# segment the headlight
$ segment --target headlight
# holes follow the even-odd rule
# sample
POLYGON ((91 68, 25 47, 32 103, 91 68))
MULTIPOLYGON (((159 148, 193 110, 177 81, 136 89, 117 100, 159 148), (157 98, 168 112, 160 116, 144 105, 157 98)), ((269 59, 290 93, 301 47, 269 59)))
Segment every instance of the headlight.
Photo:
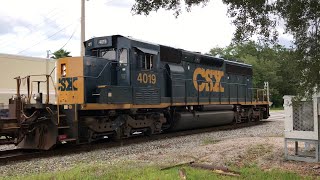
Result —
POLYGON ((66 69, 66 64, 61 64, 61 76, 64 76, 62 77, 66 76, 66 71, 67 67, 66 69))

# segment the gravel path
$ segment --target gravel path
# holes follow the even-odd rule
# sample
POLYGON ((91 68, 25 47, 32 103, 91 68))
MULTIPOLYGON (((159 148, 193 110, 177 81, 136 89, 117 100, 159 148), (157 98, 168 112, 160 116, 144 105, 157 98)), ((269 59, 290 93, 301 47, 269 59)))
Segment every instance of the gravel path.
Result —
POLYGON ((40 159, 33 159, 28 161, 8 164, 0 167, 0 174, 5 175, 25 174, 39 172, 48 172, 65 170, 71 168, 80 163, 86 164, 93 163, 116 164, 128 161, 137 161, 143 164, 156 164, 164 166, 177 163, 194 160, 202 162, 219 163, 223 166, 230 161, 236 160, 240 156, 246 152, 246 149, 254 144, 268 143, 272 142, 281 147, 283 142, 283 132, 284 128, 283 119, 283 111, 272 113, 270 118, 266 122, 256 126, 232 130, 205 133, 167 139, 158 140, 150 142, 118 147, 97 150, 90 152, 83 153, 64 156, 59 156, 40 159))
POLYGON ((0 151, 11 150, 9 149, 14 149, 17 147, 13 145, 0 145, 0 151))

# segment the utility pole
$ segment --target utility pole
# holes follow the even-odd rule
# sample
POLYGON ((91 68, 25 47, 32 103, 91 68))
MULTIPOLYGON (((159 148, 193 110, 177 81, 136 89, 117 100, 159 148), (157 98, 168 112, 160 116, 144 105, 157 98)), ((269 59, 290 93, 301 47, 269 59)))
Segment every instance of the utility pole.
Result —
POLYGON ((47 50, 47 58, 45 62, 46 62, 46 73, 48 76, 49 72, 49 58, 50 60, 51 51, 49 50, 47 50))
POLYGON ((81 40, 80 44, 81 48, 80 56, 84 56, 85 52, 84 46, 83 42, 85 41, 85 0, 81 0, 81 40))
POLYGON ((49 50, 47 50, 47 57, 45 58, 49 59, 50 57, 51 51, 49 50))

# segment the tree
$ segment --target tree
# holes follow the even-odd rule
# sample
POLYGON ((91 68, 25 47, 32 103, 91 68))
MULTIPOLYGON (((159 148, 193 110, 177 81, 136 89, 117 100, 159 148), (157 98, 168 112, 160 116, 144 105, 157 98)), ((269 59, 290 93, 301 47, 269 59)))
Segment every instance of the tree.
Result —
POLYGON ((52 54, 55 55, 50 58, 57 59, 65 57, 71 57, 69 54, 71 53, 63 49, 61 49, 56 51, 52 54))
MULTIPOLYGON (((277 42, 278 34, 278 28, 283 27, 287 33, 290 33, 293 37, 294 49, 300 68, 301 69, 295 73, 299 73, 299 89, 298 93, 301 95, 311 95, 315 92, 320 92, 320 5, 320 0, 278 0, 274 1, 266 0, 222 0, 222 2, 228 6, 228 15, 233 19, 233 23, 236 27, 233 39, 235 43, 242 43, 248 41, 253 35, 257 35, 260 41, 270 44, 273 44, 277 42)), ((184 3, 187 10, 190 11, 191 7, 202 4, 203 6, 210 1, 208 0, 147 0, 137 0, 131 10, 137 14, 143 14, 147 15, 152 11, 156 11, 161 8, 168 10, 174 10, 177 17, 181 13, 181 9, 184 3)))
POLYGON ((231 44, 225 48, 221 48, 217 47, 210 50, 210 52, 212 55, 221 57, 230 60, 243 62, 252 65, 253 69, 253 85, 256 87, 263 87, 265 81, 268 81, 270 85, 271 100, 275 106, 282 106, 283 102, 282 95, 289 95, 296 94, 297 90, 297 85, 299 84, 296 72, 296 69, 298 69, 297 62, 291 59, 295 59, 295 55, 294 51, 290 50, 278 45, 272 47, 265 45, 258 44, 253 41, 251 41, 241 44, 231 44))

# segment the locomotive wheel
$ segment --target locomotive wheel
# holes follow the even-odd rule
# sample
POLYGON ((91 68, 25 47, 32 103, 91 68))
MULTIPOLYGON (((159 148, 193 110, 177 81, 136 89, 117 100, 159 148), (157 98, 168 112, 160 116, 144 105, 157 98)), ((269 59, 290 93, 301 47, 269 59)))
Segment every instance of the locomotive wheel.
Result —
POLYGON ((248 117, 247 122, 253 121, 253 116, 252 118, 253 114, 253 111, 251 107, 248 111, 248 117))
POLYGON ((147 128, 147 129, 144 133, 146 136, 151 137, 152 133, 153 135, 153 130, 151 128, 147 128))
POLYGON ((120 128, 119 128, 114 131, 114 135, 111 136, 112 141, 116 141, 117 142, 121 140, 123 136, 123 130, 121 126, 120 128))

